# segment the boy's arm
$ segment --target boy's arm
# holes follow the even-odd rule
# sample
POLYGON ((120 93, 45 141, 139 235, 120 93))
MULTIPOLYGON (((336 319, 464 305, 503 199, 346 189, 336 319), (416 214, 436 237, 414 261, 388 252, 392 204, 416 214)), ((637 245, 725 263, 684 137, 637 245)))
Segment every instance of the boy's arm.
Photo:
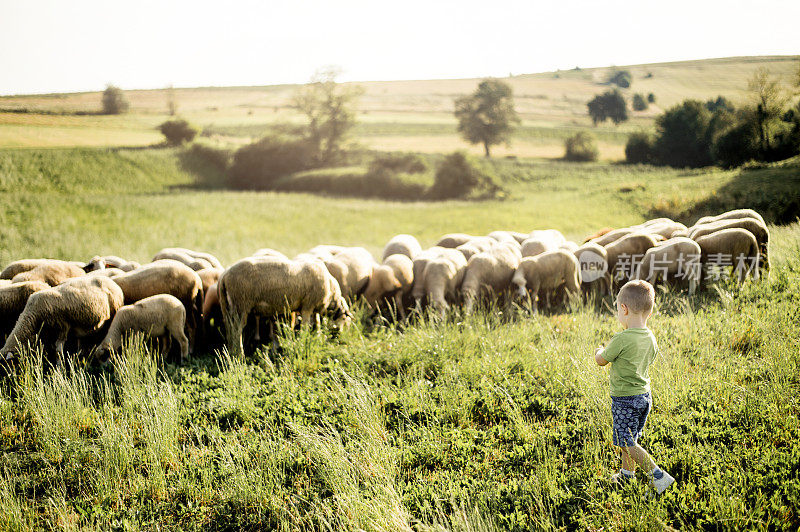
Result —
POLYGON ((604 366, 608 364, 610 362, 603 358, 603 354, 605 350, 602 346, 596 349, 595 354, 595 359, 596 363, 600 366, 604 366))

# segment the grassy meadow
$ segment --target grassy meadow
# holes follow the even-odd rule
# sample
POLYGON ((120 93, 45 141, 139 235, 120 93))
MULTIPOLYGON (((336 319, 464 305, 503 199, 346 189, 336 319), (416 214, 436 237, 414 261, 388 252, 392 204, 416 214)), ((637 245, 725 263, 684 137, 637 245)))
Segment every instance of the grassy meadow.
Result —
MULTIPOLYGON (((106 368, 77 359, 55 367, 30 352, 17 372, 0 380, 0 529, 111 530, 460 530, 740 528, 796 529, 800 524, 799 369, 800 223, 772 227, 773 268, 768 279, 738 287, 726 282, 696 297, 661 289, 651 326, 662 346, 653 373, 654 409, 642 442, 679 483, 660 498, 649 498, 644 481, 616 492, 606 478, 619 465, 611 445, 607 373, 593 365, 592 350, 620 329, 604 305, 579 305, 536 316, 490 308, 467 318, 456 313, 443 323, 423 319, 408 327, 375 327, 357 305, 355 325, 341 333, 284 331, 279 355, 261 350, 241 361, 218 351, 198 353, 181 367, 134 341, 106 368)), ((744 171, 696 170, 500 159, 494 163, 511 195, 507 199, 482 202, 391 202, 268 192, 234 192, 196 188, 197 168, 182 149, 77 148, 0 150, 0 264, 17 258, 45 256, 82 260, 106 252, 145 262, 162 246, 178 245, 211 251, 228 264, 260 247, 273 247, 291 255, 323 242, 366 246, 376 256, 389 238, 400 231, 417 235, 425 247, 443 233, 555 227, 576 241, 603 226, 623 226, 666 211, 675 216, 699 216, 709 201, 742 201, 735 193, 744 181, 763 189, 773 183, 778 196, 797 191, 798 161, 744 171)))

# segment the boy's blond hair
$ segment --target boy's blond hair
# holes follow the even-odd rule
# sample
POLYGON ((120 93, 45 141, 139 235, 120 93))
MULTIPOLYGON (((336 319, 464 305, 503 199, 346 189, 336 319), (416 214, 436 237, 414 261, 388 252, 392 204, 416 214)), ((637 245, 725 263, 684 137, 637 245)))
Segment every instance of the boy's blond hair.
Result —
POLYGON ((633 280, 625 284, 620 290, 617 297, 618 301, 626 306, 633 313, 646 315, 650 313, 654 305, 655 294, 653 286, 648 282, 644 280, 633 280))

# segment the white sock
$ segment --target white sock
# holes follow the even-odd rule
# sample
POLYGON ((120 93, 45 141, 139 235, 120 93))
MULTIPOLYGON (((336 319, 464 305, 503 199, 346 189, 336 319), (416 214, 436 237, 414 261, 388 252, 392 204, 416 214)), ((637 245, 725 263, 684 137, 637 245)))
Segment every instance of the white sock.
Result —
POLYGON ((620 471, 621 474, 627 477, 634 477, 634 472, 632 471, 627 470, 623 468, 621 468, 620 471))

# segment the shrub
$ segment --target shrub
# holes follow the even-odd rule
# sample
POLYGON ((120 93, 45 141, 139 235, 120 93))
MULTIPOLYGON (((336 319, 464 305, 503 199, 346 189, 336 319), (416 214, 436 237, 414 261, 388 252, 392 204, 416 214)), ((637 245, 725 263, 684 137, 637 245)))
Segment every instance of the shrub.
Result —
POLYGON ((716 163, 723 167, 730 168, 739 166, 749 160, 757 158, 758 152, 758 140, 757 135, 750 123, 742 122, 717 138, 712 148, 713 157, 716 163))
POLYGON ((725 97, 720 95, 715 99, 710 99, 706 101, 705 106, 709 111, 713 112, 719 110, 726 111, 732 113, 735 109, 732 103, 725 97))
POLYGON ((314 144, 306 139, 278 136, 269 136, 251 144, 242 147, 234 154, 233 163, 228 171, 227 182, 230 187, 240 189, 256 189, 263 190, 272 188, 277 179, 310 168, 316 152, 314 144))
POLYGON ((433 199, 442 199, 475 197, 486 198, 499 196, 503 190, 493 172, 485 166, 480 164, 473 158, 462 152, 455 152, 445 157, 438 167, 435 174, 434 183, 427 194, 433 199))
POLYGON ((626 162, 633 164, 644 164, 652 162, 653 158, 653 140, 649 134, 642 132, 638 132, 630 135, 626 144, 625 149, 626 162))
POLYGON ((632 108, 636 111, 643 111, 648 108, 648 104, 644 97, 641 94, 637 93, 633 97, 632 104, 632 108))
POLYGON ((340 168, 323 168, 300 172, 281 178, 275 182, 274 189, 284 191, 319 193, 335 196, 377 198, 401 200, 413 200, 422 198, 428 186, 420 174, 394 173, 384 171, 374 174, 359 167, 342 167, 340 168))
POLYGON ((179 145, 185 142, 190 142, 196 137, 199 132, 198 128, 190 124, 186 120, 178 119, 164 122, 159 127, 160 132, 164 135, 168 144, 173 145, 179 145))
POLYGON ((418 173, 422 173, 428 170, 428 168, 424 161, 417 155, 413 154, 401 154, 388 153, 376 155, 370 163, 369 168, 369 174, 376 175, 386 173, 407 173, 411 174, 418 173))
POLYGON ((650 103, 655 103, 656 99, 655 95, 652 92, 648 94, 647 98, 647 102, 650 103))
POLYGON ((108 85, 102 96, 102 106, 104 114, 120 114, 125 112, 129 109, 129 104, 122 90, 116 86, 108 85))
POLYGON ((614 84, 621 88, 629 88, 632 82, 632 78, 631 73, 627 70, 614 70, 610 75, 608 79, 608 84, 614 84))
POLYGON ((656 119, 656 125, 657 133, 654 145, 654 152, 657 162, 674 167, 700 167, 709 165, 713 162, 710 153, 709 125, 711 118, 711 114, 702 103, 696 100, 687 100, 668 110, 656 119))
POLYGON ((190 153, 199 160, 203 161, 216 170, 223 172, 227 171, 233 159, 233 154, 232 150, 225 148, 213 146, 199 142, 191 145, 190 153))
POLYGON ((579 132, 565 140, 565 154, 564 159, 568 161, 583 162, 596 161, 599 155, 594 136, 589 133, 583 132, 579 132))

